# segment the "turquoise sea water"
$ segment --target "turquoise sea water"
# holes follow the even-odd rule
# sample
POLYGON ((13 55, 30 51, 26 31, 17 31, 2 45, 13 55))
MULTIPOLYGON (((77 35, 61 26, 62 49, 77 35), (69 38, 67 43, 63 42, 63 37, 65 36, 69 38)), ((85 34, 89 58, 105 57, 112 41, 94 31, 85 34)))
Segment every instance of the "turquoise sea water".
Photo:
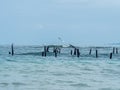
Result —
POLYGON ((16 55, 12 56, 7 53, 10 51, 10 47, 6 46, 0 46, 0 90, 120 90, 120 54, 117 54, 113 55, 113 59, 109 60, 109 53, 112 52, 112 48, 108 47, 109 48, 98 48, 99 57, 95 59, 95 51, 93 48, 92 55, 88 55, 89 51, 90 48, 80 48, 81 55, 79 58, 70 55, 70 50, 72 49, 67 48, 63 48, 60 55, 56 58, 52 54, 46 57, 42 57, 40 53, 43 49, 43 48, 36 46, 16 46, 15 49, 15 54, 16 55))

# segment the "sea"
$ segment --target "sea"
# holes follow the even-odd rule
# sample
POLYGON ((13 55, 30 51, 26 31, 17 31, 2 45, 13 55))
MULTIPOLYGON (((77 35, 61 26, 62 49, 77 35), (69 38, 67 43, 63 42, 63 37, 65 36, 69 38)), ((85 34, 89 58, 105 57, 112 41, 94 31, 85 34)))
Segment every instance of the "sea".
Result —
MULTIPOLYGON (((120 54, 113 54, 113 55, 112 59, 108 58, 110 57, 110 53, 114 51, 112 47, 79 47, 80 53, 80 57, 76 57, 75 55, 71 55, 70 52, 73 49, 67 47, 61 49, 61 52, 56 58, 52 52, 52 48, 51 47, 51 52, 48 53, 46 57, 41 57, 41 52, 43 51, 43 47, 39 46, 14 46, 14 49, 15 53, 13 56, 8 52, 12 50, 10 46, 0 46, 0 90, 120 90, 120 54), (97 49, 98 51, 98 57, 96 58, 95 50, 97 49), (90 48, 92 48, 92 52, 90 56, 89 54, 90 48)), ((117 50, 120 50, 119 46, 117 50)))

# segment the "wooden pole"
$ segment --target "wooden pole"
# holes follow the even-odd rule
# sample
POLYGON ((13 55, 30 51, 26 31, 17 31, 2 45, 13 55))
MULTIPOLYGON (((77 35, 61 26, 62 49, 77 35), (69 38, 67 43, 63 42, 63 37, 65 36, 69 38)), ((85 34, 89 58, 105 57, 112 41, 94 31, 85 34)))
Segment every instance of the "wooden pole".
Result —
POLYGON ((47 55, 47 48, 48 47, 44 46, 44 54, 45 58, 47 55))
POLYGON ((90 49, 89 54, 90 55, 91 55, 92 49, 90 49))
POLYGON ((118 54, 118 48, 116 48, 116 54, 118 54))
POLYGON ((76 51, 77 51, 75 47, 74 50, 74 55, 78 54, 77 53, 76 51))
POLYGON ((96 58, 98 58, 98 50, 96 50, 96 58))
POLYGON ((115 47, 113 47, 113 54, 115 54, 115 47))
POLYGON ((49 52, 49 46, 47 46, 46 51, 49 52))
POLYGON ((73 51, 72 53, 72 49, 70 53, 72 56, 73 51))
POLYGON ((11 48, 11 53, 13 57, 14 54, 14 47, 12 43, 11 48))
POLYGON ((80 57, 80 53, 78 48, 77 51, 77 57, 80 57))
POLYGON ((110 59, 112 59, 112 53, 110 53, 110 59))
POLYGON ((55 57, 57 57, 57 52, 58 54, 57 49, 57 47, 54 52, 55 53, 55 57))

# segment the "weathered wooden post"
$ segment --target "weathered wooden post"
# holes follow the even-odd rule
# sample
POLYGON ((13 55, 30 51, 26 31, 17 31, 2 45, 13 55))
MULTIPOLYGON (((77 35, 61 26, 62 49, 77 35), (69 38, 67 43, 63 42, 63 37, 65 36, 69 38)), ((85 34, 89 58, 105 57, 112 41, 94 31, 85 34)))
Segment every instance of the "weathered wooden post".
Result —
POLYGON ((47 54, 47 48, 48 47, 44 46, 44 54, 45 58, 47 54))
POLYGON ((116 48, 116 54, 118 54, 118 48, 116 48))
POLYGON ((115 54, 115 47, 113 47, 113 54, 115 54))
POLYGON ((49 47, 48 45, 46 51, 49 52, 49 47))
POLYGON ((112 59, 112 53, 110 53, 110 59, 112 59))
POLYGON ((75 47, 74 50, 74 55, 78 54, 77 53, 76 51, 77 51, 75 47))
POLYGON ((14 54, 14 47, 12 43, 11 48, 11 53, 13 57, 14 54))
POLYGON ((57 56, 57 52, 58 54, 57 49, 57 47, 54 51, 55 55, 56 58, 57 56))
POLYGON ((89 54, 90 55, 91 55, 92 49, 90 49, 89 54))
POLYGON ((72 55, 73 51, 71 50, 70 54, 72 55))
POLYGON ((57 57, 57 52, 55 52, 55 57, 57 57))
POLYGON ((96 48, 96 58, 98 58, 98 50, 96 48))
POLYGON ((80 55, 79 49, 77 49, 77 57, 81 56, 80 55))
POLYGON ((45 46, 44 46, 44 50, 45 52, 47 47, 45 46))

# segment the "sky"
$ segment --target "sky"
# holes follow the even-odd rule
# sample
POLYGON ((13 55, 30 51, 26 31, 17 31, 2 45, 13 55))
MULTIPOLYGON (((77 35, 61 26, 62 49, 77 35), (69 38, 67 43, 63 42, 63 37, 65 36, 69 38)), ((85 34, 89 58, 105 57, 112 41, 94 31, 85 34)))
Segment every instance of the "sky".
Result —
POLYGON ((120 42, 120 0, 0 0, 0 44, 9 44, 13 43, 19 45, 33 45, 54 44, 61 44, 63 39, 64 43, 77 45, 101 45, 111 43, 116 43, 120 42), (59 36, 62 40, 59 40, 58 38, 59 36))

